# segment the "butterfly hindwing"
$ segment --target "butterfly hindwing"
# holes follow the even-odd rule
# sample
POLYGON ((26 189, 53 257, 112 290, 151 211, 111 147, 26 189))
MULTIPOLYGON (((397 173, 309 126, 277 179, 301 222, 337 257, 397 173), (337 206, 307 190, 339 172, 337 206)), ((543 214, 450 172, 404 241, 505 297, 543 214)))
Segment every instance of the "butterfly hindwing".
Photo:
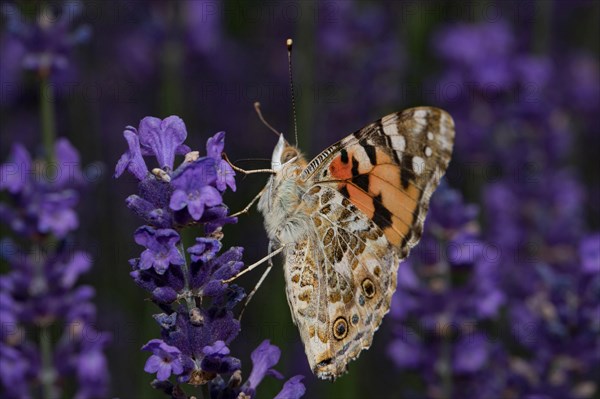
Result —
POLYGON ((301 210, 312 213, 312 227, 300 241, 286 252, 285 274, 288 299, 294 320, 299 328, 311 368, 319 377, 332 379, 344 373, 348 361, 357 357, 362 350, 370 347, 374 334, 388 310, 396 284, 396 271, 398 264, 398 256, 385 237, 383 230, 336 190, 326 185, 315 185, 305 196, 301 210))

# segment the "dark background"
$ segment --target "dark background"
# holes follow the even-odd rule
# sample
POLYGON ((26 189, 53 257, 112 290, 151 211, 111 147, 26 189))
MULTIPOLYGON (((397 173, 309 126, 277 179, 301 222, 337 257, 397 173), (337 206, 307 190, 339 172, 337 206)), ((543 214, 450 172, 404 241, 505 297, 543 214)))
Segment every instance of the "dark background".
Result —
MULTIPOLYGON (((81 227, 75 240, 94 255, 94 268, 83 280, 97 288, 98 326, 113 333, 113 342, 108 352, 112 384, 111 394, 120 398, 161 396, 149 387, 151 376, 142 371, 148 354, 138 349, 160 331, 151 316, 157 310, 130 278, 127 260, 140 253, 131 236, 140 221, 125 207, 124 199, 136 190, 134 178, 112 179, 115 162, 127 147, 121 133, 126 125, 136 126, 142 117, 178 115, 186 122, 189 146, 203 152, 206 139, 218 131, 227 131, 225 150, 232 161, 245 168, 267 167, 276 138, 258 121, 252 103, 260 100, 265 118, 291 140, 293 129, 285 39, 294 39, 293 63, 300 148, 310 157, 341 138, 383 115, 417 105, 431 105, 452 110, 471 109, 479 102, 494 104, 495 99, 456 95, 443 77, 451 66, 439 47, 447 29, 458 23, 477 26, 505 24, 514 37, 513 53, 545 58, 554 70, 564 71, 564 61, 581 53, 590 59, 592 80, 583 83, 598 100, 599 3, 594 1, 500 1, 464 2, 442 1, 342 2, 284 1, 280 2, 202 1, 85 1, 82 14, 71 25, 91 27, 90 39, 72 48, 68 67, 54 78, 57 135, 67 137, 81 153, 83 163, 102 172, 92 181, 80 208, 81 227)), ((392 334, 392 322, 388 315, 369 350, 350 365, 350 373, 333 384, 315 379, 309 372, 297 330, 292 324, 285 296, 281 267, 276 267, 245 312, 241 333, 232 345, 232 352, 242 360, 245 373, 249 373, 249 353, 266 337, 282 348, 282 358, 277 368, 287 376, 303 372, 309 398, 369 398, 427 397, 418 373, 399 371, 386 353, 392 334)), ((41 152, 38 90, 34 74, 13 67, 3 56, 2 69, 0 159, 6 159, 11 144, 19 140, 34 154, 41 152)), ((571 148, 562 161, 579 179, 587 194, 581 205, 588 232, 599 229, 598 188, 598 124, 594 122, 599 104, 588 103, 592 110, 569 112, 571 148)), ((466 201, 482 206, 481 171, 492 157, 489 148, 502 143, 473 139, 464 131, 470 120, 485 116, 473 110, 468 118, 457 119, 457 146, 447 183, 464 194, 466 201)), ((267 253, 267 241, 260 216, 253 212, 234 225, 225 227, 224 244, 245 246, 245 261, 250 264, 267 253)), ((238 177, 236 193, 226 193, 225 202, 236 212, 263 187, 265 176, 238 177)), ((554 89, 553 95, 564 99, 583 72, 575 68, 573 75, 555 73, 547 85, 554 89)), ((20 1, 16 3, 27 18, 32 18, 46 7, 59 10, 61 3, 20 1)), ((258 398, 273 397, 281 384, 268 378, 260 387, 258 398)), ((249 291, 261 274, 259 270, 240 281, 249 291)), ((532 102, 540 107, 547 107, 544 90, 532 102)), ((482 131, 494 129, 493 122, 481 122, 482 131)), ((494 55, 494 36, 484 37, 494 55)), ((476 45, 457 43, 457 52, 464 55, 466 46, 476 45)), ((515 95, 506 102, 522 107, 515 95)), ((3 53, 8 51, 8 37, 3 39, 3 53)))

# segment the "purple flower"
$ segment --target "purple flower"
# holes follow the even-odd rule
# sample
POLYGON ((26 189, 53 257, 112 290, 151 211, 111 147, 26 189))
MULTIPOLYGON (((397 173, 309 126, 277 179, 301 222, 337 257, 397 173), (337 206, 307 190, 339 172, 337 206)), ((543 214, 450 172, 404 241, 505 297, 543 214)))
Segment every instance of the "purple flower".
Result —
POLYGON ((188 248, 188 252, 190 253, 192 261, 196 262, 200 261, 205 263, 214 258, 217 253, 221 250, 222 246, 221 242, 212 238, 196 237, 196 244, 188 248))
POLYGON ((454 347, 453 365, 452 366, 457 373, 471 373, 479 371, 487 362, 489 353, 487 337, 482 334, 476 334, 474 335, 468 335, 462 338, 454 347))
POLYGON ((183 170, 184 171, 175 177, 172 182, 175 189, 170 201, 170 208, 177 211, 187 207, 189 213, 194 220, 198 220, 202 217, 206 207, 212 207, 222 203, 222 199, 218 190, 214 187, 208 184, 215 181, 214 165, 214 161, 209 158, 196 161, 183 170))
POLYGON ((52 182, 54 186, 63 188, 76 187, 83 185, 84 179, 81 169, 81 163, 79 155, 77 151, 67 139, 63 138, 58 138, 54 147, 57 165, 57 173, 56 177, 52 182))
POLYGON ((131 127, 127 127, 123 133, 124 136, 128 144, 129 148, 128 152, 122 155, 116 166, 115 173, 115 177, 119 177, 126 169, 141 181, 148 175, 148 169, 143 158, 140 145, 139 137, 135 128, 131 127))
MULTIPOLYGON (((282 379, 283 375, 272 368, 279 360, 282 351, 276 346, 271 344, 269 340, 265 340, 251 353, 251 358, 253 366, 252 370, 248 379, 241 387, 242 392, 251 397, 255 397, 256 389, 266 375, 272 376, 278 379, 282 379)), ((301 381, 304 376, 298 375, 289 379, 284 385, 281 391, 277 394, 275 398, 284 399, 294 399, 302 397, 305 392, 305 388, 301 381)))
MULTIPOLYGON (((133 270, 130 274, 137 285, 148 291, 162 312, 154 316, 161 329, 162 340, 151 340, 143 349, 154 352, 146 364, 145 371, 158 374, 152 386, 174 397, 182 397, 182 389, 167 380, 173 374, 178 384, 208 385, 214 397, 235 398, 250 391, 253 396, 260 381, 268 374, 281 377, 272 367, 279 360, 280 350, 266 341, 252 355, 254 367, 247 384, 241 387, 241 361, 230 353, 229 343, 240 333, 240 323, 232 311, 246 295, 240 286, 223 282, 239 273, 244 268, 242 247, 233 247, 221 252, 221 227, 226 223, 233 223, 237 220, 228 216, 228 208, 223 204, 221 194, 227 187, 235 188, 232 170, 221 158, 224 144, 224 133, 220 132, 208 140, 206 157, 200 158, 182 143, 186 136, 185 127, 179 118, 171 117, 163 121, 147 117, 140 124, 139 135, 132 129, 126 131, 126 138, 130 144, 130 151, 121 158, 116 169, 117 177, 127 168, 140 179, 138 195, 132 195, 127 200, 128 206, 148 224, 138 228, 134 236, 136 242, 146 248, 138 258, 130 260, 133 270), (197 224, 203 224, 205 236, 196 238, 193 245, 185 248, 180 241, 180 233, 197 224), (155 154, 163 170, 149 174, 141 155, 155 154), (189 153, 183 163, 174 167, 174 157, 182 149, 189 153), (225 383, 226 378, 237 383, 233 386, 225 383)), ((278 397, 298 398, 305 392, 298 376, 287 383, 278 397)))
POLYGON ((154 354, 148 358, 144 367, 144 371, 152 374, 155 373, 159 381, 164 381, 168 379, 171 374, 178 375, 183 373, 183 364, 181 360, 181 353, 178 348, 168 345, 160 339, 152 339, 147 344, 142 347, 142 350, 150 351, 154 354))
POLYGON ((167 269, 171 264, 179 266, 183 265, 185 261, 182 255, 179 251, 176 245, 179 242, 180 238, 177 232, 171 229, 157 229, 147 226, 141 226, 135 233, 134 237, 137 244, 144 246, 147 249, 141 254, 140 261, 138 265, 141 270, 146 270, 153 267, 158 274, 164 274, 167 269))
POLYGON ((498 287, 498 254, 492 251, 493 246, 482 240, 478 233, 477 208, 464 202, 460 193, 442 184, 431 198, 430 211, 425 224, 422 241, 413 251, 408 260, 401 265, 398 274, 398 288, 393 297, 392 316, 399 322, 394 331, 394 338, 388 347, 388 353, 397 367, 402 370, 415 370, 422 374, 430 386, 440 390, 447 378, 460 378, 467 373, 487 373, 489 351, 486 332, 477 330, 480 324, 491 322, 505 300, 503 293, 498 287), (476 331, 461 337, 450 345, 448 341, 458 332, 470 328, 476 331), (452 353, 447 352, 451 346, 452 353))
POLYGON ((284 377, 275 370, 271 368, 276 365, 279 360, 282 351, 275 345, 271 345, 269 340, 265 340, 251 353, 251 358, 253 366, 252 370, 248 379, 244 385, 246 390, 249 394, 254 392, 257 387, 264 378, 265 376, 269 375, 280 379, 284 377))
POLYGON ((218 340, 212 345, 205 346, 202 350, 204 357, 202 360, 201 365, 202 370, 209 372, 220 373, 230 373, 241 368, 241 362, 236 358, 229 356, 230 352, 224 341, 218 340))
POLYGON ((83 26, 71 31, 71 25, 74 19, 81 14, 82 6, 81 2, 65 2, 62 6, 60 15, 56 16, 48 9, 41 13, 36 19, 36 24, 27 24, 16 6, 4 4, 2 10, 8 19, 7 26, 11 35, 18 39, 24 51, 20 60, 22 68, 37 71, 41 73, 55 73, 67 70, 70 66, 70 57, 72 50, 77 44, 87 41, 92 33, 88 26, 83 26))
POLYGON ((9 162, 0 165, 0 189, 5 190, 12 194, 18 194, 25 188, 31 172, 32 164, 30 156, 27 150, 20 143, 15 143, 12 148, 9 162))
POLYGON ((119 177, 126 168, 141 181, 148 175, 148 169, 143 158, 144 155, 156 156, 160 168, 168 172, 173 170, 175 155, 184 155, 191 151, 189 147, 183 144, 187 135, 186 127, 182 120, 176 116, 170 116, 163 120, 153 117, 146 117, 140 121, 139 129, 129 126, 123 133, 128 143, 129 149, 126 153, 122 155, 117 164, 115 171, 115 177, 119 177))
POLYGON ((55 145, 56 165, 40 159, 32 161, 24 147, 17 144, 13 145, 12 162, 1 166, 2 188, 9 191, 8 202, 0 205, 2 221, 8 224, 19 239, 14 241, 7 239, 2 241, 2 256, 9 266, 9 271, 0 277, 1 296, 0 301, 0 314, 3 322, 10 322, 13 328, 2 332, 0 347, 2 362, 0 377, 4 390, 14 398, 31 397, 30 388, 39 383, 40 372, 49 376, 46 384, 55 390, 66 381, 77 378, 75 398, 84 399, 106 396, 108 384, 108 371, 104 351, 110 339, 110 335, 92 330, 91 324, 95 323, 96 309, 92 302, 94 291, 91 286, 77 285, 78 278, 92 267, 89 254, 75 250, 70 243, 69 234, 78 227, 78 217, 75 210, 84 181, 80 166, 79 154, 66 139, 58 139, 55 145), (41 369, 39 344, 33 344, 29 337, 42 335, 44 328, 63 333, 52 350, 51 364, 41 369), (82 336, 83 331, 102 338, 90 341, 82 336))
POLYGON ((583 273, 596 274, 600 274, 600 234, 592 234, 582 240, 579 246, 579 254, 581 261, 582 266, 581 266, 583 273))
POLYGON ((176 154, 183 155, 191 151, 189 147, 183 144, 187 136, 187 132, 184 122, 178 116, 170 116, 163 120, 153 117, 146 117, 140 122, 139 131, 140 144, 144 155, 154 155, 157 159, 160 168, 167 170, 173 170, 174 159, 176 154))
POLYGON ((232 191, 236 191, 235 178, 235 173, 229 163, 222 159, 222 154, 224 147, 225 132, 219 132, 212 137, 208 139, 206 146, 207 152, 207 156, 213 158, 215 161, 216 165, 215 165, 217 173, 216 186, 219 191, 224 191, 228 185, 232 191))
POLYGON ((388 352, 396 366, 399 368, 406 368, 411 369, 419 367, 425 359, 425 348, 422 348, 422 344, 420 339, 414 332, 407 328, 401 326, 401 330, 396 334, 396 338, 391 343, 388 348, 388 352))
POLYGON ((296 375, 285 382, 284 386, 280 392, 273 399, 299 399, 305 394, 306 390, 305 386, 301 382, 304 376, 300 375, 296 375))
POLYGON ((51 193, 47 194, 42 198, 39 211, 38 230, 42 233, 51 233, 59 238, 63 238, 68 233, 78 228, 78 220, 77 215, 73 209, 78 202, 78 197, 76 192, 72 191, 64 191, 59 193, 51 193))
POLYGON ((6 389, 5 393, 10 398, 28 398, 30 397, 27 379, 31 367, 28 361, 19 350, 3 343, 0 343, 0 358, 2 359, 0 362, 1 367, 0 378, 2 382, 2 386, 6 389))

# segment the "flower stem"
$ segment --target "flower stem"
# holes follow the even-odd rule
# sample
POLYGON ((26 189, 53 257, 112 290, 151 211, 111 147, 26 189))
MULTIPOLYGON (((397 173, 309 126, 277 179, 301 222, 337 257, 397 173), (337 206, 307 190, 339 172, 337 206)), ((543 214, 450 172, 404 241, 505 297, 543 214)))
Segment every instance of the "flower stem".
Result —
POLYGON ((40 77, 40 116, 42 139, 46 155, 47 161, 52 163, 54 160, 54 144, 56 136, 54 113, 54 95, 53 88, 50 82, 48 74, 42 74, 40 77))
POLYGON ((164 43, 162 51, 164 55, 161 59, 162 61, 162 80, 160 90, 161 108, 165 115, 178 115, 182 113, 184 104, 183 99, 184 85, 181 77, 183 76, 182 69, 184 54, 181 35, 181 21, 180 7, 178 2, 169 2, 166 12, 168 24, 168 36, 164 43))
POLYGON ((184 265, 182 266, 183 270, 184 282, 184 291, 186 294, 185 299, 187 306, 189 312, 196 307, 195 302, 191 295, 187 295, 190 293, 189 282, 189 276, 190 270, 188 265, 188 261, 184 247, 183 242, 180 242, 179 246, 181 254, 184 260, 184 265))
POLYGON ((201 388, 200 397, 204 399, 210 399, 210 394, 209 390, 208 383, 201 385, 201 388))
MULTIPOLYGON (((452 336, 453 332, 451 328, 452 323, 449 323, 447 332, 443 325, 441 331, 445 331, 441 348, 441 353, 437 370, 440 376, 442 388, 442 393, 444 398, 451 398, 453 393, 452 358, 452 336)), ((442 261, 442 267, 443 277, 445 285, 445 289, 448 293, 452 287, 451 272, 451 268, 448 261, 442 261)), ((448 246, 447 240, 443 237, 438 237, 444 247, 448 246)))
POLYGON ((41 376, 40 378, 42 383, 43 391, 43 397, 46 399, 56 399, 58 396, 54 385, 56 378, 56 373, 53 367, 52 360, 52 348, 49 327, 43 325, 40 332, 40 347, 42 367, 41 376))
POLYGON ((451 340, 451 336, 447 336, 443 338, 441 358, 441 363, 438 369, 441 378, 442 386, 443 398, 452 398, 453 385, 451 365, 452 345, 451 340))
POLYGON ((537 12, 534 27, 534 38, 533 49, 536 53, 541 54, 547 52, 548 47, 548 43, 550 43, 551 36, 553 32, 551 28, 551 23, 553 8, 553 3, 545 0, 537 0, 536 5, 537 12))

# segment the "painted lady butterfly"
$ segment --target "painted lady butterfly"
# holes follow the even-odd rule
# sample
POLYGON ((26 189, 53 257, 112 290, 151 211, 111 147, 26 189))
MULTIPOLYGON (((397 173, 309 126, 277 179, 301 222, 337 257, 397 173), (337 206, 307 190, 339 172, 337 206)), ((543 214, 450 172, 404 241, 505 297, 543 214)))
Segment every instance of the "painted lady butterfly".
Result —
POLYGON ((293 319, 299 329, 311 369, 320 378, 333 380, 345 372, 349 361, 357 358, 361 351, 370 347, 375 332, 389 309, 391 298, 396 288, 398 264, 420 240, 430 198, 450 162, 454 138, 454 122, 444 110, 430 107, 418 107, 389 115, 363 128, 328 148, 308 163, 296 147, 288 144, 282 133, 272 155, 272 169, 252 171, 237 170, 247 173, 268 172, 272 174, 266 186, 243 212, 259 199, 258 208, 263 214, 266 230, 270 240, 270 255, 244 270, 248 271, 278 253, 283 253, 287 296, 293 319))

